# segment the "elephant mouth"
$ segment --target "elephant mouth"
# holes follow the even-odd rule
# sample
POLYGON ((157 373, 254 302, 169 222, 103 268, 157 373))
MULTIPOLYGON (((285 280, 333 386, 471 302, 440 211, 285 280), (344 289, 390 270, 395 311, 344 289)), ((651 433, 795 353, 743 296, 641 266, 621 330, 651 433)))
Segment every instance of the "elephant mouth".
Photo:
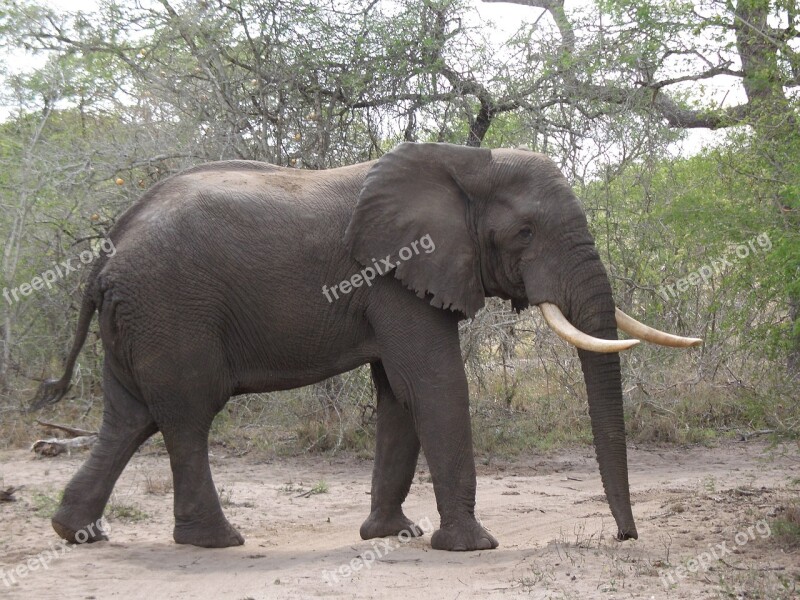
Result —
POLYGON ((615 311, 617 328, 635 338, 624 340, 612 340, 597 338, 583 332, 578 329, 571 324, 556 305, 548 302, 543 302, 538 305, 546 322, 554 332, 566 341, 581 349, 601 353, 607 353, 620 352, 631 348, 644 341, 670 347, 692 347, 701 345, 704 341, 699 338, 684 337, 671 334, 648 326, 634 319, 618 308, 615 311))

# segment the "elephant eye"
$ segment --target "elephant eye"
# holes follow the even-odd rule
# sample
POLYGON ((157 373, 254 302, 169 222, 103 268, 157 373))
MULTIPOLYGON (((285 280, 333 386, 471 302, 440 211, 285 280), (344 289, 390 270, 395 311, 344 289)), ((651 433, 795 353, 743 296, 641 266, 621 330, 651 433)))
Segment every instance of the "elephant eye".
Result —
POLYGON ((533 233, 530 227, 524 227, 519 231, 518 236, 523 241, 527 242, 531 241, 533 237, 533 233))

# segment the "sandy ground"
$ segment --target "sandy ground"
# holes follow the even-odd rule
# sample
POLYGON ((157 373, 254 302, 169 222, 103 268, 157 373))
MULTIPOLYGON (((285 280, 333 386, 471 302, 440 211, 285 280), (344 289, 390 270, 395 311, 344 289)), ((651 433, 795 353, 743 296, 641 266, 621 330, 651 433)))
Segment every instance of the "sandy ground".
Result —
MULTIPOLYGON (((55 499, 86 454, 36 460, 23 450, 0 453, 0 485, 26 486, 17 493, 18 501, 0 503, 0 565, 6 577, 0 580, 0 598, 18 599, 195 598, 243 599, 332 597, 363 598, 487 598, 510 596, 537 598, 770 598, 800 598, 800 553, 778 549, 767 524, 790 495, 797 496, 800 457, 797 444, 771 448, 761 442, 730 443, 713 449, 630 449, 631 486, 640 540, 622 543, 613 541, 614 525, 605 501, 591 448, 479 466, 477 514, 502 544, 494 551, 451 553, 431 550, 430 535, 404 543, 397 540, 363 542, 358 535, 359 524, 368 515, 371 462, 344 457, 309 457, 263 461, 228 456, 216 448, 211 463, 227 515, 248 540, 243 547, 215 550, 178 546, 172 542, 172 496, 167 455, 157 446, 148 446, 134 458, 117 485, 111 504, 111 541, 61 549, 46 517, 48 496, 55 499), (51 558, 48 564, 20 575, 14 571, 37 555, 51 558), (327 493, 304 495, 322 480, 327 486, 327 493), (704 560, 705 571, 690 559, 704 560)), ((409 517, 439 525, 432 485, 423 463, 405 506, 409 517)))

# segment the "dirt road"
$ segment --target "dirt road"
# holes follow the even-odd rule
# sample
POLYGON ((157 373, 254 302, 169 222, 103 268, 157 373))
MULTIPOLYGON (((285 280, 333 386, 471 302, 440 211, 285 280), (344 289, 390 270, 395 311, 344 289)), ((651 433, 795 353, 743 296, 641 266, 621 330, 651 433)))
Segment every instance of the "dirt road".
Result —
MULTIPOLYGON (((792 492, 797 497, 800 457, 796 443, 775 448, 754 442, 729 444, 713 449, 630 449, 631 486, 640 540, 621 544, 613 540, 614 526, 602 490, 591 448, 547 456, 479 465, 477 515, 501 542, 495 551, 452 553, 431 550, 430 535, 404 543, 396 539, 363 542, 357 528, 368 513, 371 462, 348 458, 296 458, 265 461, 224 456, 224 449, 215 449, 212 466, 226 513, 248 540, 243 547, 211 551, 172 543, 172 494, 167 456, 155 445, 136 455, 118 483, 110 507, 111 542, 65 548, 59 545, 46 517, 67 480, 83 461, 84 453, 50 459, 34 459, 24 450, 0 453, 0 485, 24 485, 16 502, 0 502, 0 597, 12 599, 201 598, 242 599, 334 597, 355 598, 485 598, 504 597, 600 599, 645 598, 800 598, 800 553, 779 550, 768 526, 792 492)), ((433 487, 422 463, 405 508, 410 518, 438 525, 433 487)))

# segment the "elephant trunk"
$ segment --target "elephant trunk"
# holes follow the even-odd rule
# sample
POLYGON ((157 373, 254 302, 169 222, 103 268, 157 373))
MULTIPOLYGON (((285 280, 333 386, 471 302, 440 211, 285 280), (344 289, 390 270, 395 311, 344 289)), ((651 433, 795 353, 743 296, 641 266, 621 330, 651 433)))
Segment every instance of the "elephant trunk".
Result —
MULTIPOLYGON (((578 349, 586 385, 592 430, 601 477, 610 508, 618 527, 617 538, 621 540, 638 538, 631 507, 628 476, 626 442, 619 353, 600 353, 578 349)), ((617 328, 612 291, 605 269, 595 252, 591 260, 584 262, 570 279, 567 306, 571 322, 580 330, 600 339, 617 340, 617 328)))
POLYGON ((619 355, 615 353, 611 354, 599 354, 594 352, 578 350, 586 384, 593 435, 601 477, 610 508, 618 527, 617 539, 639 538, 632 514, 628 479, 625 431, 620 376, 619 355))
POLYGON ((638 537, 634 523, 628 486, 628 466, 622 398, 622 387, 618 350, 615 345, 610 345, 605 340, 617 340, 617 324, 610 282, 596 249, 586 230, 582 229, 582 235, 568 252, 559 253, 559 257, 572 256, 571 268, 566 268, 561 257, 558 263, 552 265, 546 260, 532 261, 523 276, 528 302, 539 305, 549 324, 554 313, 562 312, 569 327, 577 328, 576 338, 591 336, 596 339, 584 349, 578 350, 589 400, 589 411, 600 473, 611 510, 618 527, 617 537, 621 540, 638 537), (560 281, 547 276, 554 271, 561 273, 560 281))

